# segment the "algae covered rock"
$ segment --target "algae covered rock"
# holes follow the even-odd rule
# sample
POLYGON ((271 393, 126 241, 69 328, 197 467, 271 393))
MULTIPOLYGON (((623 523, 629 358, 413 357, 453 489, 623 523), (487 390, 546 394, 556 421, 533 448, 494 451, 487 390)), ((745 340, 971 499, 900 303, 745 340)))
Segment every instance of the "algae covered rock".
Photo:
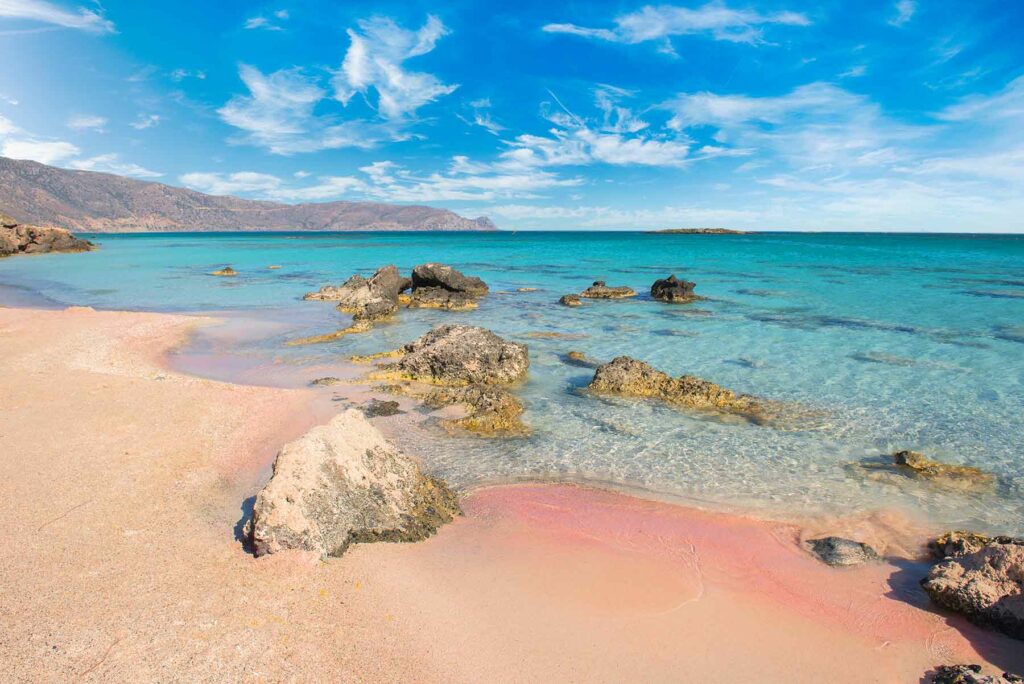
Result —
POLYGON ((933 601, 944 607, 961 613, 976 624, 1001 631, 1014 638, 1024 640, 1024 539, 1004 538, 994 539, 972 551, 980 539, 968 539, 963 545, 964 554, 947 557, 932 568, 922 585, 933 601))
POLYGON ((591 286, 579 294, 579 297, 597 299, 615 299, 635 297, 637 293, 631 288, 624 286, 607 286, 605 281, 595 281, 591 286))
POLYGON ((489 384, 505 384, 514 382, 526 376, 529 365, 528 351, 526 345, 505 340, 492 332, 477 326, 445 325, 434 329, 402 348, 402 355, 398 361, 380 366, 379 376, 394 377, 446 385, 489 384))
POLYGON ((437 388, 424 396, 424 404, 431 408, 437 409, 453 405, 461 405, 468 411, 462 418, 446 419, 441 422, 445 427, 461 429, 485 437, 527 435, 529 431, 520 418, 525 408, 520 400, 505 389, 491 385, 474 384, 466 386, 437 388))
POLYGON ((430 536, 460 512, 456 498, 444 482, 424 475, 417 463, 384 438, 359 410, 350 409, 285 446, 277 456, 270 481, 257 495, 250 527, 250 537, 257 557, 288 549, 300 549, 317 552, 322 556, 339 556, 353 543, 380 541, 417 541, 430 536))
POLYGON ((994 476, 975 467, 945 464, 931 459, 919 452, 904 450, 893 454, 893 464, 906 474, 919 478, 929 480, 948 485, 979 489, 991 487, 995 480, 994 476))
POLYGON ((612 361, 598 367, 588 389, 595 393, 632 397, 651 398, 694 409, 734 414, 755 422, 762 422, 766 417, 763 403, 751 396, 741 395, 703 379, 688 375, 674 378, 644 362, 621 355, 612 361))
POLYGON ((230 266, 226 266, 218 270, 211 272, 210 275, 224 277, 233 277, 238 275, 238 272, 230 266))
POLYGON ((582 305, 580 295, 574 294, 567 294, 562 296, 559 300, 559 304, 570 307, 578 307, 582 305))
POLYGON ((427 263, 415 267, 412 272, 412 286, 414 291, 423 288, 440 288, 452 292, 462 293, 474 297, 478 297, 488 294, 489 288, 479 277, 467 276, 450 266, 438 263, 427 263))

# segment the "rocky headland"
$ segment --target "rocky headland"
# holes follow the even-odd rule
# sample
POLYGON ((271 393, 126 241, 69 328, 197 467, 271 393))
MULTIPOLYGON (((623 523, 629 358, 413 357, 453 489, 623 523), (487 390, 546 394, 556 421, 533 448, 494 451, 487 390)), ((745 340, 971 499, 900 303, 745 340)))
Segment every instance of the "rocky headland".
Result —
POLYGON ((91 242, 77 237, 66 229, 55 227, 44 227, 20 223, 8 215, 0 212, 0 257, 57 252, 87 252, 95 248, 91 242))

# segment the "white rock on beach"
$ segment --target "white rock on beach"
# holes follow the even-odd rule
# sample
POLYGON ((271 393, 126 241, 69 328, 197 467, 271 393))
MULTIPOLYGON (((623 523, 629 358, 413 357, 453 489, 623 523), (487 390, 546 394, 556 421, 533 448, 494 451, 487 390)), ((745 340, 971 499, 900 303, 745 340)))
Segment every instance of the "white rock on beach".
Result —
POLYGON ((282 448, 275 461, 271 479, 256 497, 250 535, 257 556, 288 549, 301 549, 319 552, 323 556, 340 556, 351 543, 379 541, 417 541, 430 536, 442 525, 451 521, 460 511, 456 498, 443 481, 425 476, 416 462, 383 437, 359 410, 350 409, 282 448))

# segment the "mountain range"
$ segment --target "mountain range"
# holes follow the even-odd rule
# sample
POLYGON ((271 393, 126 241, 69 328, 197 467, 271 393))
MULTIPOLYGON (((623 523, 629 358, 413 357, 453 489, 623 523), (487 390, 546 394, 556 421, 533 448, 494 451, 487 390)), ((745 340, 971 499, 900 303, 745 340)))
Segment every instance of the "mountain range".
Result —
POLYGON ((81 232, 244 231, 344 231, 367 230, 491 231, 497 229, 487 217, 467 219, 451 211, 431 207, 343 201, 316 203, 290 204, 211 195, 159 183, 142 181, 105 173, 62 169, 35 162, 0 157, 0 209, 23 223, 58 226, 81 232))

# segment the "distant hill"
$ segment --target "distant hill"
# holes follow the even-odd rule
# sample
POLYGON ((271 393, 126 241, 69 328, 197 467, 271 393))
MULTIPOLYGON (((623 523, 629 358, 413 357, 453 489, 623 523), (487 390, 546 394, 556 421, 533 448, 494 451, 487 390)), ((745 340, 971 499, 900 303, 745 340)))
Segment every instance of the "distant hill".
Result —
POLYGON ((21 161, 0 157, 0 208, 22 223, 53 225, 84 232, 237 231, 296 230, 301 231, 405 230, 488 231, 497 229, 488 218, 467 219, 451 211, 424 206, 407 206, 365 202, 332 202, 289 205, 275 202, 249 200, 228 196, 214 196, 186 189, 102 173, 61 169, 30 161, 21 161))

